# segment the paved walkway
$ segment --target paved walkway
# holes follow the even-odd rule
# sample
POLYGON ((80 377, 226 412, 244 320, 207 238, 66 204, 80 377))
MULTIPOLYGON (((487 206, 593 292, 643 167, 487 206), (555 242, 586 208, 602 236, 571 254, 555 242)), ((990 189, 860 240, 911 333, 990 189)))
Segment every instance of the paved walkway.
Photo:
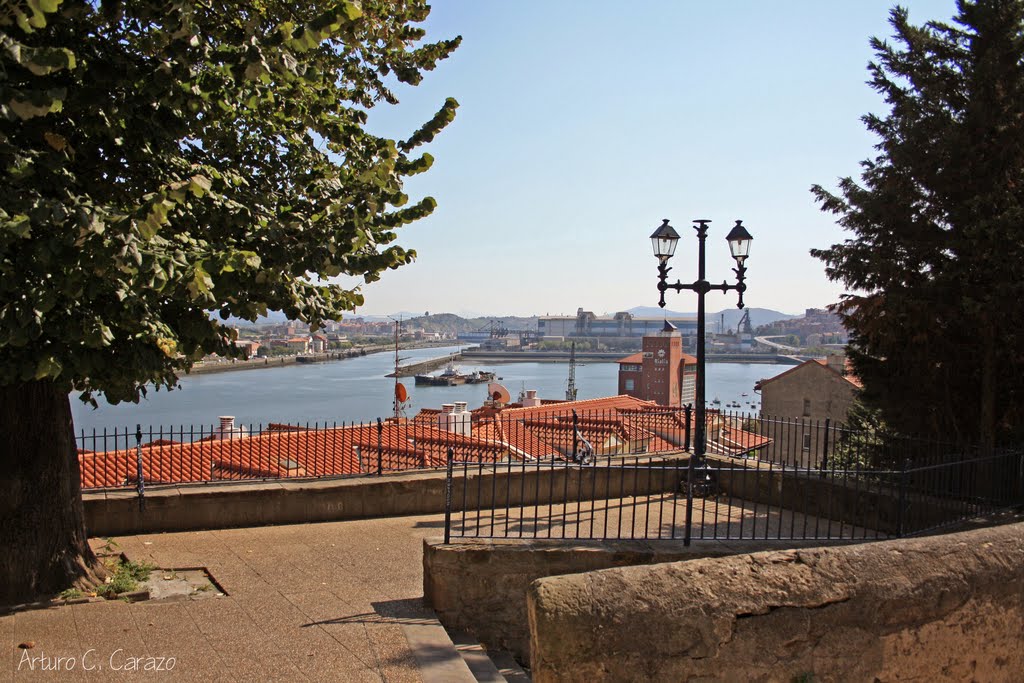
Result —
POLYGON ((8 655, 0 666, 0 680, 84 680, 267 681, 416 681, 445 680, 469 670, 459 661, 449 662, 449 651, 430 638, 431 614, 422 607, 422 539, 442 535, 443 518, 439 515, 286 526, 133 536, 114 539, 131 560, 148 559, 162 568, 205 567, 228 594, 222 597, 183 602, 155 601, 132 604, 116 601, 21 612, 0 617, 0 641, 8 655), (157 665, 162 656, 165 669, 174 660, 171 672, 129 671, 134 666, 157 665), (18 649, 19 643, 34 641, 32 649, 18 649), (61 670, 41 671, 43 665, 61 670))
MULTIPOLYGON (((227 595, 191 601, 103 602, 21 612, 0 617, 0 641, 11 656, 0 667, 0 680, 124 680, 154 677, 178 681, 441 681, 474 680, 446 634, 422 605, 422 539, 443 535, 443 515, 132 536, 113 539, 131 560, 152 562, 162 569, 206 568, 227 595), (170 671, 130 671, 149 665, 170 671), (18 644, 32 641, 32 649, 19 649, 18 644)), ((656 496, 496 510, 454 518, 456 531, 466 534, 576 538, 577 534, 629 538, 681 538, 685 500, 656 496)), ((694 500, 695 539, 725 533, 746 538, 784 538, 797 529, 817 528, 821 536, 864 537, 863 529, 720 497, 694 500)))

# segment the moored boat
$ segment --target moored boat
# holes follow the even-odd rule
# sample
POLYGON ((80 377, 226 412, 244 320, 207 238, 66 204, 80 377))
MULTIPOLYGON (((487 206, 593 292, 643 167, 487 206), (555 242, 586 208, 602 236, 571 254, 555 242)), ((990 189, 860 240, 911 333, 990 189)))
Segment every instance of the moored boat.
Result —
POLYGON ((496 376, 494 372, 478 371, 467 373, 460 372, 458 367, 450 362, 445 369, 439 375, 415 375, 415 382, 416 386, 453 386, 465 384, 475 384, 493 381, 496 376))

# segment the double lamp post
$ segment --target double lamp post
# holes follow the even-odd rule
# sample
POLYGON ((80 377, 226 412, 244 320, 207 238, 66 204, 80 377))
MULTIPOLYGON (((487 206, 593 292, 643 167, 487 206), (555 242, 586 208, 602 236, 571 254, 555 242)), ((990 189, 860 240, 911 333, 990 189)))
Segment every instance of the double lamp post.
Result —
MULTIPOLYGON (((746 289, 745 278, 745 261, 749 255, 752 238, 739 219, 727 237, 731 253, 738 266, 732 270, 736 276, 736 283, 711 284, 706 278, 705 265, 705 246, 710 220, 702 219, 694 220, 694 227, 699 241, 698 256, 698 279, 687 285, 678 280, 673 284, 667 281, 670 269, 668 262, 674 254, 680 237, 666 218, 662 223, 651 236, 654 253, 659 262, 658 269, 659 276, 658 287, 660 294, 659 306, 665 308, 665 292, 670 289, 680 292, 684 290, 695 292, 698 296, 696 354, 697 358, 695 439, 689 469, 688 515, 692 502, 693 476, 694 466, 703 466, 706 449, 705 362, 705 296, 709 291, 738 292, 738 308, 744 308, 743 295, 746 289)), ((687 543, 689 533, 687 528, 687 543)))

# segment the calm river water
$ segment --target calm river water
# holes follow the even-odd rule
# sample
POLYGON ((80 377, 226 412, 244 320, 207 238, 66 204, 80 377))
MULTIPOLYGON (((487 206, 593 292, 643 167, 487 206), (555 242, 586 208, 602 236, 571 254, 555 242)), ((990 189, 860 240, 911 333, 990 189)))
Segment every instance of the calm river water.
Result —
MULTIPOLYGON (((221 415, 233 415, 240 424, 371 421, 392 414, 393 379, 384 376, 393 369, 394 353, 381 353, 346 360, 187 376, 182 379, 178 390, 152 392, 138 404, 109 405, 100 401, 100 407, 94 410, 71 395, 76 432, 131 427, 138 423, 147 426, 213 425, 221 415)), ((495 371, 515 399, 521 389, 536 389, 540 398, 564 398, 568 369, 568 363, 517 362, 513 363, 491 363, 485 366, 462 364, 463 371, 482 369, 495 371)), ((707 401, 717 397, 725 404, 734 400, 743 402, 743 409, 752 410, 750 402, 759 402, 752 389, 755 381, 778 374, 792 366, 771 364, 711 363, 707 369, 707 401)), ((439 408, 441 404, 465 400, 473 409, 486 399, 486 384, 447 387, 415 386, 412 377, 403 379, 410 395, 409 417, 422 408, 439 408)), ((577 364, 576 381, 580 400, 617 394, 617 363, 611 362, 577 364)), ((403 363, 440 357, 457 350, 457 346, 401 351, 403 363)))

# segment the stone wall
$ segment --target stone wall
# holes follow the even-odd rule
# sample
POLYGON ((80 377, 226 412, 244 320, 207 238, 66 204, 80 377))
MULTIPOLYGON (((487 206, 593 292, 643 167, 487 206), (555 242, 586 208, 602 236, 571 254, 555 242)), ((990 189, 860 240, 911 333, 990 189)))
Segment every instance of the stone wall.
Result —
MULTIPOLYGON (((576 541, 536 540, 466 541, 446 545, 436 540, 426 540, 424 544, 424 600, 437 614, 440 621, 449 629, 469 632, 488 647, 507 650, 523 661, 529 661, 529 633, 526 596, 531 583, 539 578, 584 572, 608 568, 670 562, 754 552, 774 546, 772 541, 696 541, 688 548, 679 541, 576 541)), ((818 546, 821 542, 787 542, 787 546, 818 546)))
MULTIPOLYGON (((339 479, 274 481, 180 486, 156 486, 145 489, 145 508, 141 510, 135 491, 86 492, 83 497, 88 534, 97 536, 315 522, 444 512, 446 471, 415 471, 339 479)), ((501 508, 507 505, 544 504, 619 496, 632 496, 677 490, 688 460, 685 454, 625 457, 622 463, 666 464, 665 475, 653 477, 636 470, 618 468, 616 460, 591 468, 509 467, 502 463, 456 470, 453 480, 453 511, 479 506, 501 508)))
POLYGON ((953 534, 840 547, 778 551, 647 566, 636 566, 541 579, 531 585, 528 594, 532 671, 534 681, 727 680, 837 680, 1020 681, 1024 662, 1024 523, 953 534))

